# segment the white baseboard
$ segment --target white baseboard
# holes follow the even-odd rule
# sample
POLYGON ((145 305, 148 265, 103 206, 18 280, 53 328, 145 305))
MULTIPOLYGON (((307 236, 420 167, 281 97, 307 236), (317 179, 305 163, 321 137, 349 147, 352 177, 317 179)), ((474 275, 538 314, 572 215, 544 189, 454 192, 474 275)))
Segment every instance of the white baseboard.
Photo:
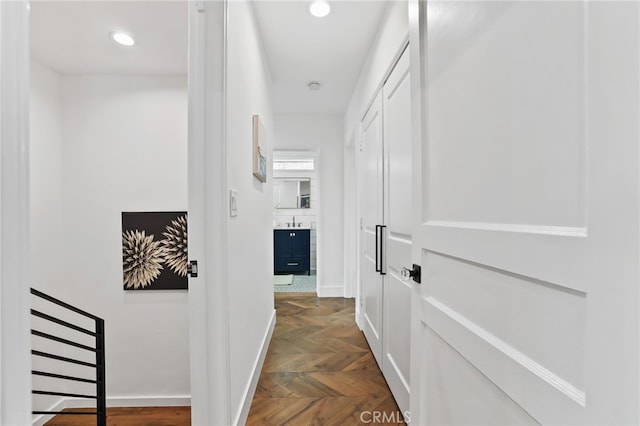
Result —
POLYGON ((258 356, 255 361, 250 379, 245 389, 239 410, 235 416, 234 425, 243 425, 246 423, 251 405, 267 352, 275 326, 276 320, 276 311, 274 309, 265 333, 258 356))
MULTIPOLYGON (((138 396, 134 397, 111 397, 106 399, 106 403, 107 407, 147 407, 170 406, 190 406, 190 396, 180 396, 176 397, 162 396, 138 396)), ((90 401, 83 399, 68 398, 62 400, 50 407, 47 411, 61 411, 68 408, 82 408, 95 406, 90 401)), ((41 415, 32 421, 32 426, 42 426, 54 416, 51 415, 41 415)))
MULTIPOLYGON (((53 418, 53 415, 39 415, 32 420, 32 426, 43 426, 47 422, 53 418)), ((46 411, 60 411, 66 408, 64 398, 57 403, 47 409, 46 411)))
POLYGON ((332 286, 328 286, 324 285, 322 286, 318 286, 317 291, 318 297, 344 297, 344 290, 345 292, 344 286, 340 285, 332 286))
POLYGON ((129 397, 107 397, 106 403, 107 407, 149 407, 172 406, 191 406, 191 400, 190 396, 179 396, 175 397, 165 396, 147 396, 149 397, 141 396, 133 396, 129 397))

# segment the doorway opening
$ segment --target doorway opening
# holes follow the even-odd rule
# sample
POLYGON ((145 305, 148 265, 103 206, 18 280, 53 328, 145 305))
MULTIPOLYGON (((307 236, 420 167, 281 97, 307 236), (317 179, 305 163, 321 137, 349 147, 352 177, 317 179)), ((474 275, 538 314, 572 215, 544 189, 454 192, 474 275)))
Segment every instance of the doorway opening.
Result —
POLYGON ((274 274, 273 278, 274 292, 317 293, 317 283, 318 263, 317 259, 319 210, 319 180, 316 166, 317 151, 301 151, 273 150, 273 202, 274 274))
MULTIPOLYGON (((31 75, 30 124, 31 274, 33 287, 105 319, 106 390, 108 406, 188 406, 190 401, 189 307, 186 270, 182 269, 182 255, 172 270, 168 256, 169 229, 150 231, 151 216, 161 212, 184 212, 188 209, 187 124, 187 56, 188 2, 98 2, 57 1, 30 3, 31 75), (146 213, 144 223, 135 224, 131 246, 154 259, 141 266, 152 266, 150 273, 129 286, 123 273, 123 212, 146 213), (123 31, 134 37, 131 46, 117 44, 113 33, 123 31), (162 285, 163 277, 171 281, 171 285, 162 285)), ((70 394, 91 395, 72 383, 50 384, 38 376, 32 387, 60 393, 52 396, 33 395, 34 411, 59 411, 71 407, 93 407, 95 400, 74 398, 70 394)), ((91 379, 74 366, 33 357, 33 369, 91 379)), ((34 337, 32 348, 71 358, 70 350, 34 337)), ((48 420, 47 416, 33 419, 37 425, 48 420)))

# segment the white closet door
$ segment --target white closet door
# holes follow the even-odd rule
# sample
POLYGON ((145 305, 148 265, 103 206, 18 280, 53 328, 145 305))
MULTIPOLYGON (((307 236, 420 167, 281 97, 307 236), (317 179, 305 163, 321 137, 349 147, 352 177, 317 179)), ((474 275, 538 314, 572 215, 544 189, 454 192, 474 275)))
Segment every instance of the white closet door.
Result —
POLYGON ((383 277, 378 271, 383 267, 380 257, 379 245, 380 226, 383 222, 383 172, 382 149, 382 98, 379 94, 362 121, 362 184, 361 188, 362 192, 361 269, 361 293, 362 311, 364 320, 362 326, 364 334, 379 365, 382 365, 382 344, 383 322, 382 302, 383 298, 383 277))
POLYGON ((412 421, 419 425, 506 424, 568 425, 573 424, 639 424, 639 226, 640 6, 638 2, 448 1, 413 4, 421 9, 419 34, 421 70, 412 69, 413 80, 423 83, 414 105, 420 105, 421 137, 415 139, 414 166, 418 212, 414 221, 414 259, 422 264, 422 285, 414 284, 412 335, 412 421))
POLYGON ((403 280, 400 274, 403 266, 411 263, 412 233, 411 117, 410 100, 411 93, 409 69, 410 62, 409 51, 405 50, 383 87, 384 158, 385 174, 385 228, 384 261, 385 265, 383 311, 383 353, 382 370, 402 413, 409 411, 410 343, 411 307, 411 283, 403 280))

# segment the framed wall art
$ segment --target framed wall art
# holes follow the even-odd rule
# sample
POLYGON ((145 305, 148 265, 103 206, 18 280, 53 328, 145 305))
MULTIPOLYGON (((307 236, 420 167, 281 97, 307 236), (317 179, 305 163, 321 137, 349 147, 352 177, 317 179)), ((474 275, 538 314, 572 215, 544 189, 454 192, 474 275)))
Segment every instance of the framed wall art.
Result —
POLYGON ((143 290, 188 289, 188 283, 187 271, 188 257, 187 211, 176 211, 172 212, 122 212, 122 249, 123 271, 123 290, 143 290))
POLYGON ((258 115, 253 115, 253 175, 261 182, 266 182, 267 176, 267 157, 266 159, 267 150, 266 131, 258 115))

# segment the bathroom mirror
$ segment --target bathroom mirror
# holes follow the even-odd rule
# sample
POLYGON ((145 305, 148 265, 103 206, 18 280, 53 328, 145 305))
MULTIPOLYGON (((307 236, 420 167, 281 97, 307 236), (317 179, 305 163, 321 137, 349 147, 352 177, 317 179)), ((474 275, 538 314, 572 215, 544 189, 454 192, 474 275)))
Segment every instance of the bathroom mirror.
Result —
POLYGON ((310 178, 298 178, 289 177, 285 178, 273 178, 273 207, 279 209, 283 209, 310 208, 310 178))

